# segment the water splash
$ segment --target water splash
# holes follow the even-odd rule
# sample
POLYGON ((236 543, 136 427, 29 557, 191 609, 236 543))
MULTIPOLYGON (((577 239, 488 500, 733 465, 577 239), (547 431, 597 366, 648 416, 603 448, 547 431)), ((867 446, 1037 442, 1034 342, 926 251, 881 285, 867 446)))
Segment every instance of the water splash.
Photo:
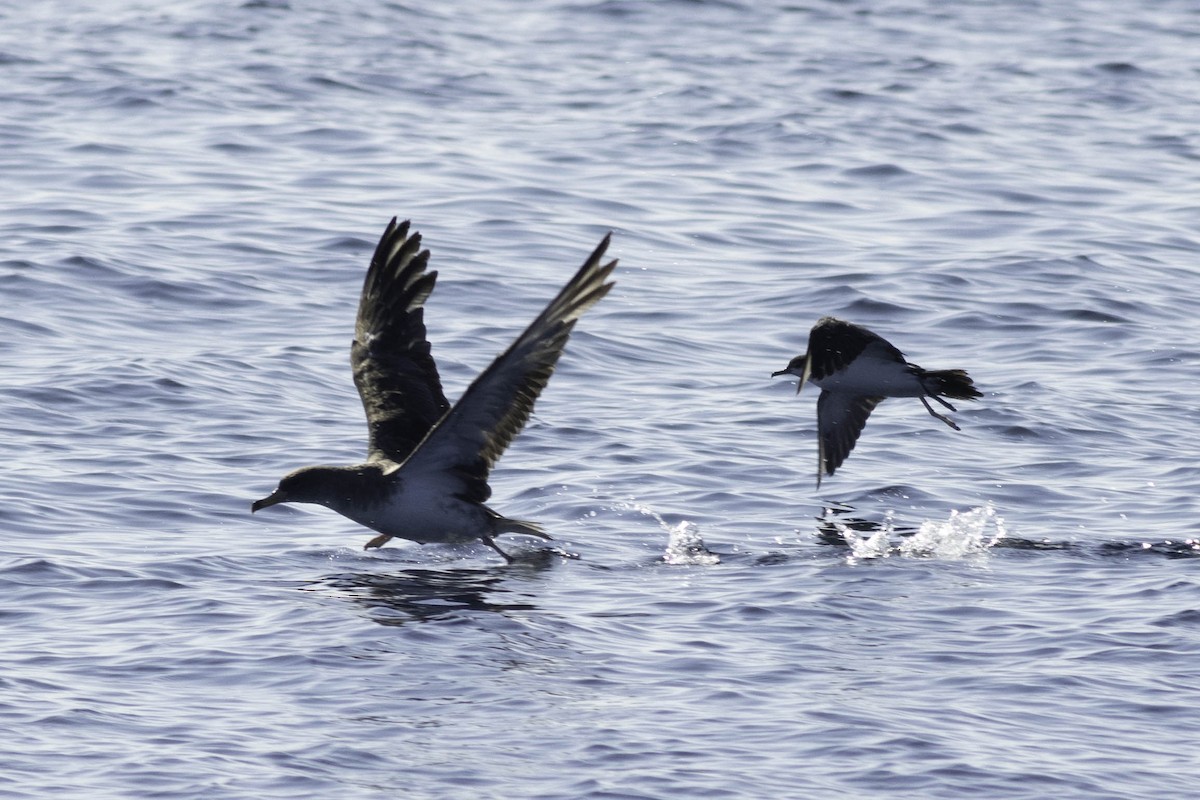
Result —
POLYGON ((884 520, 868 537, 839 520, 831 520, 831 524, 837 529, 851 550, 848 560, 851 564, 866 559, 886 558, 894 554, 902 557, 956 559, 987 552, 1008 535, 1003 519, 989 503, 963 512, 952 510, 946 520, 925 520, 915 534, 901 538, 898 544, 893 545, 892 540, 896 532, 893 512, 889 511, 884 520))
POLYGON ((720 563, 720 557, 707 549, 701 536, 697 525, 688 521, 684 521, 670 529, 670 536, 667 548, 663 557, 665 563, 675 565, 714 565, 720 563))
POLYGON ((673 526, 660 514, 650 507, 630 499, 617 507, 622 510, 629 510, 654 519, 662 529, 668 533, 668 544, 663 556, 663 561, 668 564, 677 565, 712 565, 720 563, 720 557, 708 550, 700 533, 700 529, 695 523, 684 520, 673 526))
POLYGON ((655 520, 664 531, 669 531, 673 528, 663 517, 663 516, 653 509, 632 499, 630 499, 613 506, 614 510, 623 511, 632 511, 638 514, 649 517, 655 520))
POLYGON ((988 551, 1007 535, 1003 519, 996 512, 993 506, 989 503, 965 512, 952 510, 948 520, 923 522, 917 533, 902 542, 899 549, 901 555, 912 557, 933 557, 953 559, 988 551))
POLYGON ((892 552, 891 539, 894 532, 894 526, 893 511, 888 511, 883 522, 868 536, 861 535, 859 531, 843 522, 835 519, 831 522, 841 535, 846 543, 851 549, 851 554, 848 558, 853 564, 861 559, 887 558, 892 552))

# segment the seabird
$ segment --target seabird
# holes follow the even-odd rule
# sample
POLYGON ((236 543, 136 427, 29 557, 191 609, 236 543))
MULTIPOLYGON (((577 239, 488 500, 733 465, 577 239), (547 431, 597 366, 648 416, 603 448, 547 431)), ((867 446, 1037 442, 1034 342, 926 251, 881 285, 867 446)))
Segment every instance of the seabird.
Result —
POLYGON ((366 462, 351 466, 308 466, 287 474, 272 493, 252 504, 252 512, 280 503, 297 502, 321 504, 379 533, 364 546, 376 549, 395 536, 421 543, 454 544, 480 540, 510 562, 512 558, 497 546, 495 537, 508 533, 551 539, 536 523, 507 518, 485 505, 491 494, 487 479, 491 468, 526 424, 538 395, 547 384, 579 316, 608 293, 614 283, 607 281, 618 261, 601 262, 612 235, 608 233, 575 275, 515 342, 476 378, 453 407, 445 397, 423 320, 424 304, 434 287, 437 272, 427 270, 430 252, 421 248, 421 236, 393 218, 378 243, 364 282, 350 356, 354 379, 366 413, 369 437, 366 462))
POLYGON ((906 360, 902 352, 880 336, 865 328, 846 321, 827 316, 820 319, 811 330, 806 353, 792 359, 785 369, 772 373, 772 377, 791 374, 798 377, 797 395, 808 380, 822 389, 817 406, 819 442, 817 485, 819 489, 823 471, 831 476, 848 456, 874 408, 887 397, 918 397, 930 414, 955 430, 962 430, 955 422, 934 410, 925 398, 931 397, 951 411, 958 410, 942 397, 971 401, 982 396, 965 370, 927 370, 906 360))

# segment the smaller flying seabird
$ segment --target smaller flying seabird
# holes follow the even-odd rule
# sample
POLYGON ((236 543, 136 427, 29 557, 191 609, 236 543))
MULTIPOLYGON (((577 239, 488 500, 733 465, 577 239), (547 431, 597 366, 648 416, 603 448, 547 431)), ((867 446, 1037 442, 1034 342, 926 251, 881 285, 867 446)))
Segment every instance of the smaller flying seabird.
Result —
POLYGON ((880 336, 865 328, 833 317, 823 317, 811 329, 807 353, 793 358, 786 369, 775 372, 771 376, 792 375, 799 377, 797 395, 808 380, 822 389, 817 405, 819 444, 817 483, 819 489, 823 471, 832 476, 852 450, 872 410, 887 397, 918 397, 930 414, 955 430, 961 430, 957 424, 931 407, 925 397, 931 397, 950 410, 957 411, 944 397, 971 401, 982 396, 965 370, 929 371, 907 361, 902 352, 880 336))
POLYGON ((365 548, 380 547, 395 536, 423 543, 455 544, 479 540, 511 562, 512 558, 495 544, 495 537, 506 532, 550 539, 535 523, 507 518, 485 505, 491 493, 487 480, 491 468, 528 420, 537 397, 547 383, 579 317, 615 285, 605 282, 618 262, 601 263, 612 234, 606 236, 575 275, 515 342, 472 382, 456 404, 451 407, 444 394, 423 321, 424 303, 434 288, 437 272, 427 271, 430 251, 421 249, 421 236, 393 218, 378 243, 364 282, 350 356, 354 379, 366 413, 369 436, 366 462, 351 466, 309 466, 286 475, 270 495, 252 503, 252 512, 280 503, 297 502, 321 504, 379 533, 365 548))

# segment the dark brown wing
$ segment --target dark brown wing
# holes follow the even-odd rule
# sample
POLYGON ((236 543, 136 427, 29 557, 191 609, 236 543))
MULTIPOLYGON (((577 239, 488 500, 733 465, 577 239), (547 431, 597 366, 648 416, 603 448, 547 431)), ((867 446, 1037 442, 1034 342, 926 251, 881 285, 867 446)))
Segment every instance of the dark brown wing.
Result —
POLYGON ((578 319, 588 308, 606 295, 614 283, 604 283, 618 262, 600 263, 611 238, 609 233, 557 296, 513 344, 472 383, 461 398, 414 452, 405 466, 420 474, 439 472, 452 474, 461 482, 460 497, 477 502, 484 502, 490 494, 487 477, 491 467, 526 423, 538 396, 547 383, 578 319))
POLYGON ((830 317, 823 317, 815 324, 810 333, 808 351, 811 366, 810 379, 819 381, 840 369, 859 355, 869 345, 876 344, 879 357, 886 353, 901 363, 905 361, 903 353, 880 336, 865 328, 846 321, 830 317))
POLYGON ((819 489, 823 472, 832 476, 853 449, 869 416, 883 397, 871 397, 825 390, 820 393, 817 409, 818 419, 819 454, 817 485, 819 489))
POLYGON ((403 461, 449 408, 432 354, 423 319, 424 304, 434 287, 437 272, 427 272, 429 251, 420 249, 420 234, 408 235, 409 221, 398 225, 394 217, 378 243, 365 279, 358 312, 355 336, 350 353, 355 384, 363 402, 369 429, 368 460, 403 461))

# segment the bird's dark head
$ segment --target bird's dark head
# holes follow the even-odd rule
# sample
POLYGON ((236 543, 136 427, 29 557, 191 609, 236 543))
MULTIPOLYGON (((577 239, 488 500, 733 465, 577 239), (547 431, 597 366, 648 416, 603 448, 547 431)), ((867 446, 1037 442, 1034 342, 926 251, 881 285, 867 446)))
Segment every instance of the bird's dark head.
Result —
POLYGON ((277 487, 270 495, 254 502, 251 507, 252 513, 264 508, 282 503, 314 503, 329 506, 339 495, 339 490, 344 482, 345 468, 316 466, 298 469, 282 478, 277 487))
POLYGON ((795 357, 791 360, 786 368, 772 373, 772 377, 784 375, 790 375, 798 377, 800 379, 797 386, 797 395, 800 392, 808 376, 808 355, 804 354, 795 357))

